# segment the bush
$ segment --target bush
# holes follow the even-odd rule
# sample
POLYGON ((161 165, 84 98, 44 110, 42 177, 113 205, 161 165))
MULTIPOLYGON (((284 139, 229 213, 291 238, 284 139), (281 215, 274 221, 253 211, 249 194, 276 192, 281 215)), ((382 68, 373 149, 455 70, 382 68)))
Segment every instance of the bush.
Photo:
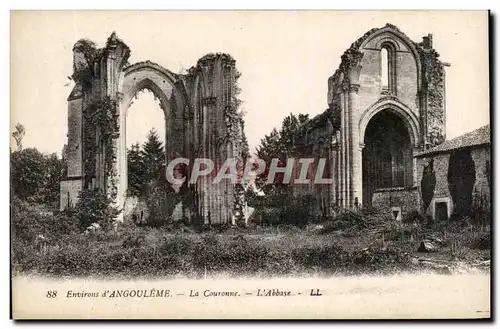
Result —
POLYGON ((97 223, 106 231, 112 228, 115 220, 119 213, 119 211, 115 208, 111 199, 103 192, 97 189, 92 190, 88 189, 83 189, 79 194, 79 199, 74 210, 74 215, 78 220, 80 228, 85 229, 93 223, 97 223))
POLYGON ((470 246, 473 249, 482 250, 486 250, 491 249, 491 236, 490 232, 481 232, 481 234, 480 234, 471 241, 470 246))
POLYGON ((324 227, 320 231, 321 234, 327 234, 335 231, 348 229, 356 227, 364 227, 365 225, 363 218, 355 213, 348 211, 343 211, 337 215, 329 222, 325 223, 324 227))
POLYGON ((272 196, 268 202, 264 205, 260 205, 258 210, 262 215, 262 222, 265 224, 274 226, 284 224, 298 226, 302 228, 315 221, 319 216, 313 195, 302 195, 296 196, 289 193, 283 193, 283 194, 272 196))
POLYGON ((54 213, 41 205, 33 205, 12 195, 11 200, 10 208, 12 235, 12 240, 20 239, 28 243, 36 242, 37 238, 42 237, 47 241, 58 239, 65 235, 74 233, 78 231, 76 220, 69 213, 61 212, 54 213))
POLYGON ((416 223, 424 225, 430 222, 429 217, 427 216, 422 215, 419 211, 415 210, 411 210, 411 211, 404 215, 402 219, 403 224, 404 223, 416 223))
POLYGON ((13 152, 10 156, 10 166, 11 194, 25 201, 49 204, 58 203, 60 190, 60 182, 64 174, 64 161, 56 156, 56 154, 46 155, 41 153, 35 148, 29 148, 13 152))
POLYGON ((172 222, 172 214, 176 205, 180 200, 179 195, 162 184, 152 184, 147 190, 145 197, 146 204, 148 211, 147 225, 153 227, 159 227, 171 224, 172 222))

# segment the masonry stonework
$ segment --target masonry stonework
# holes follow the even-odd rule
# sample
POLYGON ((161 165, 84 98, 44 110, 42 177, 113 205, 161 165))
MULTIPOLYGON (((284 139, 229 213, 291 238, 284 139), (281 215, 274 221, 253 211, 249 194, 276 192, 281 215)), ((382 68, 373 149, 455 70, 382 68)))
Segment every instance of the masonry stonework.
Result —
POLYGON ((445 135, 444 67, 450 65, 439 61, 439 55, 432 47, 432 35, 425 36, 420 44, 411 40, 395 26, 388 24, 383 27, 370 30, 357 40, 342 54, 340 66, 328 80, 327 110, 304 124, 304 134, 298 141, 302 145, 315 144, 319 138, 325 141, 320 147, 329 157, 333 182, 329 187, 328 200, 330 211, 339 208, 354 208, 360 205, 380 207, 399 204, 406 211, 419 203, 416 162, 413 155, 444 142, 445 135), (387 55, 384 61, 384 51, 387 55))
MULTIPOLYGON (((93 42, 83 39, 78 41, 73 48, 73 78, 75 86, 68 99, 68 182, 61 183, 61 208, 66 208, 68 191, 74 200, 80 189, 97 189, 107 192, 119 209, 123 209, 126 200, 127 182, 127 169, 125 131, 127 123, 126 113, 138 91, 148 89, 158 98, 165 115, 166 135, 166 163, 180 157, 189 159, 191 167, 196 157, 211 158, 218 170, 227 157, 246 158, 247 147, 243 129, 243 119, 238 111, 237 84, 238 73, 235 60, 228 54, 209 54, 200 59, 186 74, 175 74, 157 64, 148 61, 132 64, 128 63, 130 52, 128 46, 113 33, 108 39, 105 48, 97 49, 93 42)), ((215 185, 207 177, 186 187, 194 196, 189 204, 182 203, 176 207, 186 218, 198 218, 203 222, 234 223, 237 218, 241 217, 240 190, 230 183, 215 185)))
MULTIPOLYGON (((433 153, 431 148, 428 152, 417 155, 417 169, 418 181, 422 182, 424 167, 428 165, 432 160, 435 180, 435 185, 432 199, 428 207, 421 209, 423 213, 430 215, 434 217, 436 202, 446 202, 448 205, 448 212, 451 216, 455 211, 455 206, 450 189, 450 164, 451 155, 455 152, 463 152, 470 155, 472 161, 472 165, 466 166, 461 165, 466 169, 472 168, 473 179, 472 196, 472 202, 481 202, 489 208, 491 193, 491 157, 489 144, 484 144, 480 145, 465 146, 440 152, 433 153)), ((460 195, 464 191, 459 191, 460 195)))

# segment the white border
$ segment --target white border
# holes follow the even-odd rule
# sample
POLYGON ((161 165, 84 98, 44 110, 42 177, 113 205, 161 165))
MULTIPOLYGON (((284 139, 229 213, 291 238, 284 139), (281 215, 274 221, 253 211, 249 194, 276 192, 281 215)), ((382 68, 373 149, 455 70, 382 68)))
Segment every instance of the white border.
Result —
MULTIPOLYGON (((468 1, 438 2, 434 0, 421 0, 417 2, 387 1, 371 1, 363 0, 335 3, 335 8, 328 2, 320 0, 275 2, 258 0, 234 2, 224 1, 210 1, 210 5, 205 1, 200 0, 166 1, 157 2, 145 0, 137 1, 121 1, 115 4, 102 0, 88 0, 84 2, 52 1, 1 1, 1 8, 2 32, 0 36, 3 47, 0 48, 0 57, 3 64, 2 95, 2 108, 0 121, 3 126, 2 132, 6 135, 2 140, 2 149, 0 154, 4 157, 1 162, 1 173, 6 176, 4 181, 8 181, 9 155, 8 154, 10 136, 9 117, 10 102, 9 97, 10 76, 5 72, 10 72, 9 65, 9 41, 9 29, 10 15, 9 10, 14 9, 158 9, 229 9, 307 9, 311 10, 326 9, 384 9, 388 10, 403 9, 407 10, 414 9, 428 10, 433 9, 479 10, 484 9, 493 9, 494 14, 498 14, 499 1, 486 1, 482 0, 468 1)), ((9 217, 9 185, 4 183, 2 187, 2 193, 1 198, 3 214, 2 218, 4 227, 1 231, 5 255, 2 259, 3 266, 1 285, 4 290, 2 296, 3 325, 14 326, 12 321, 4 321, 9 318, 10 300, 8 283, 10 279, 10 266, 7 262, 10 256, 9 217)), ((441 328, 445 323, 416 323, 432 328, 441 328)), ((360 324, 352 323, 334 323, 341 327, 350 327, 360 324)), ((496 84, 490 95, 499 95, 498 84, 496 84)), ((42 327, 52 328, 53 323, 37 323, 42 327)), ((276 326, 281 324, 276 323, 268 324, 258 323, 259 326, 276 326)), ((168 323, 169 326, 176 326, 185 325, 185 323, 168 323)), ((102 323, 92 323, 94 327, 102 327, 102 323)), ((112 326, 121 327, 122 323, 111 323, 112 326)), ((496 32, 494 43, 498 43, 498 33, 496 32)), ((498 224, 496 224, 495 236, 498 236, 498 224)), ((497 77, 498 63, 496 64, 497 69, 493 74, 497 77)), ((498 307, 494 310, 498 317, 498 307)), ((498 256, 498 249, 493 253, 498 256)), ((309 324, 300 323, 301 327, 309 324)), ((234 323, 227 323, 226 325, 234 325, 234 323)), ((449 324, 455 327, 455 322, 449 324)), ((249 322, 243 326, 250 326, 249 322)), ((378 325, 385 326, 385 322, 378 325)), ((495 266, 494 273, 498 272, 495 266)), ((62 327, 70 326, 66 324, 62 327)), ((497 115, 496 121, 500 116, 497 115)))

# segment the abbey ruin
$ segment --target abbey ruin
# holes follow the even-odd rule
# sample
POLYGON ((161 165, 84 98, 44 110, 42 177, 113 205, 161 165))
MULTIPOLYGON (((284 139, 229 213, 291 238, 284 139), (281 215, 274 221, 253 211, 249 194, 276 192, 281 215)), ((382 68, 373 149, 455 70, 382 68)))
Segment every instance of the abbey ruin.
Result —
MULTIPOLYGON (((445 104, 445 67, 450 65, 441 61, 433 45, 432 34, 424 36, 421 42, 414 42, 395 26, 388 25, 370 30, 353 43, 342 55, 340 65, 328 80, 327 110, 301 125, 295 148, 300 156, 310 158, 324 158, 331 183, 295 186, 296 191, 312 194, 321 213, 332 216, 337 208, 358 209, 362 207, 386 208, 399 220, 404 212, 414 209, 435 214, 434 206, 422 208, 421 182, 424 169, 428 164, 416 163, 420 155, 445 142, 446 109, 445 104)), ((150 89, 159 100, 165 115, 167 163, 176 158, 207 158, 213 161, 217 172, 228 157, 246 161, 248 153, 241 116, 238 112, 237 85, 238 72, 233 58, 226 54, 212 54, 204 56, 185 74, 176 74, 150 61, 128 64, 130 49, 113 33, 103 49, 92 48, 87 40, 81 40, 74 45, 74 80, 76 84, 68 99, 68 177, 61 185, 61 209, 75 203, 82 189, 96 188, 106 192, 123 208, 127 198, 127 158, 125 145, 126 113, 136 93, 143 89, 150 89)), ((182 217, 200 218, 203 223, 235 223, 235 218, 241 215, 244 202, 242 187, 226 179, 213 185, 206 176, 188 185, 193 199, 182 204, 182 217)), ((453 206, 450 197, 436 195, 448 204, 446 212, 450 213, 453 206)))
POLYGON ((387 207, 398 210, 397 216, 401 216, 401 209, 417 209, 420 200, 418 188, 419 180, 414 155, 439 144, 445 140, 445 68, 448 64, 441 62, 438 54, 433 47, 432 35, 425 36, 421 42, 414 42, 395 26, 388 24, 383 27, 370 30, 352 44, 341 57, 341 64, 328 81, 328 108, 321 114, 305 123, 296 147, 312 157, 328 157, 333 183, 327 186, 319 185, 308 187, 316 195, 318 206, 330 213, 336 207, 353 209, 362 206, 387 207))
MULTIPOLYGON (((125 135, 127 111, 137 92, 147 88, 158 98, 165 117, 166 163, 178 157, 190 159, 200 157, 212 159, 217 170, 227 157, 238 158, 247 157, 242 118, 238 112, 237 85, 236 81, 239 75, 233 58, 226 54, 209 54, 200 59, 186 74, 176 74, 150 61, 129 64, 130 48, 113 33, 108 39, 105 48, 97 49, 91 41, 81 39, 73 47, 73 78, 75 85, 68 99, 68 178, 61 183, 61 209, 76 204, 81 189, 96 189, 105 192, 112 198, 119 209, 123 209, 127 196, 127 158, 125 135)), ((207 179, 201 179, 188 187, 191 197, 189 204, 182 204, 182 216, 190 218, 200 217, 202 221, 214 223, 233 223, 241 210, 241 190, 227 181, 217 185, 209 184, 207 179)))

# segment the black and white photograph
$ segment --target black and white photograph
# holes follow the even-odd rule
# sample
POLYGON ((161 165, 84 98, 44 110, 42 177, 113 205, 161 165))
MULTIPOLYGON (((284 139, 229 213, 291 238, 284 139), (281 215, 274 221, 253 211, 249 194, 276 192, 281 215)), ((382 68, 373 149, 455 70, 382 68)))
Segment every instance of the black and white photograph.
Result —
POLYGON ((10 259, 12 319, 397 319, 491 319, 492 173, 490 115, 489 11, 225 11, 15 10, 10 12, 10 259))

